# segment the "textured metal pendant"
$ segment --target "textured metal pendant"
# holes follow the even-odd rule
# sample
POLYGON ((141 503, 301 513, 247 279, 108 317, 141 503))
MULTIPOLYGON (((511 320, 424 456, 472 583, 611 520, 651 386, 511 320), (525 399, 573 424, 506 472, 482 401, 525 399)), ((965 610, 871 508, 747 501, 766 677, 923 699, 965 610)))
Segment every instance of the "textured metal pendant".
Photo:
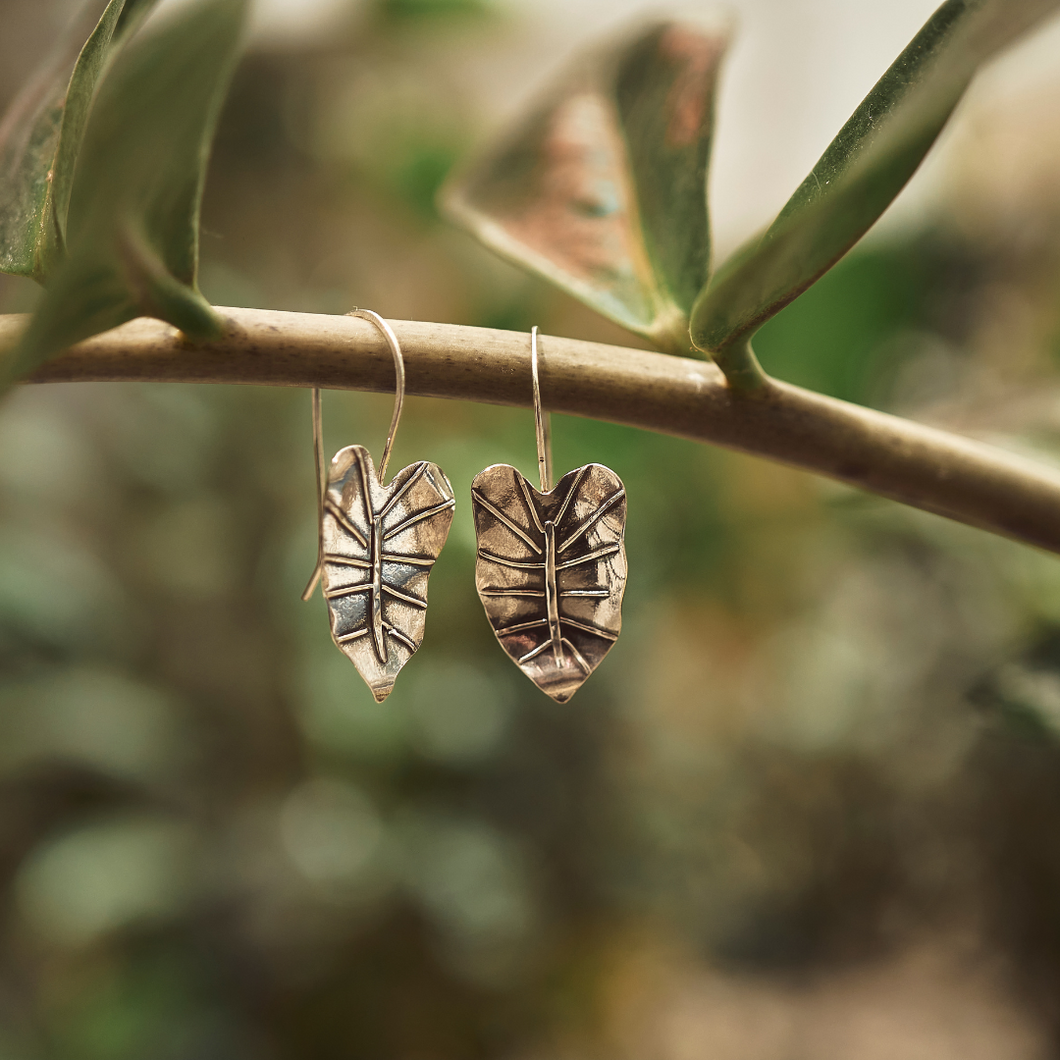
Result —
POLYGON ((363 446, 350 446, 335 455, 328 474, 321 517, 323 586, 335 643, 352 661, 380 703, 391 692, 397 675, 419 647, 424 634, 428 576, 449 534, 455 503, 452 486, 437 464, 421 462, 402 469, 385 488, 378 482, 370 454, 363 446))
POLYGON ((591 463, 565 475, 551 492, 540 493, 512 466, 498 463, 480 472, 471 488, 477 539, 476 586, 489 620, 503 648, 540 689, 559 702, 568 701, 609 651, 621 629, 621 605, 627 572, 623 539, 626 516, 626 497, 623 483, 610 468, 591 463))

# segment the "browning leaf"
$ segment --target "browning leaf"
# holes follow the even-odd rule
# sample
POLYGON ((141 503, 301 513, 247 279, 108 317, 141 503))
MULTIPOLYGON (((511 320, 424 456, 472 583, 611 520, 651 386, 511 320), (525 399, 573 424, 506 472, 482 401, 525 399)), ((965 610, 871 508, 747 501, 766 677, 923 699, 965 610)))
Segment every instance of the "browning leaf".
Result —
POLYGON ((705 185, 712 141, 715 80, 728 40, 728 25, 710 31, 671 22, 656 22, 616 46, 578 60, 573 69, 518 129, 443 190, 442 209, 497 252, 538 273, 627 328, 674 352, 688 352, 687 320, 709 270, 710 238, 705 185))
POLYGON ((380 703, 389 695, 398 673, 419 647, 424 634, 428 576, 448 536, 456 502, 451 485, 439 466, 424 461, 400 470, 387 488, 379 485, 370 453, 361 446, 350 446, 336 454, 329 471, 322 523, 324 550, 322 577, 335 643, 350 658, 380 703))
POLYGON ((565 475, 550 493, 541 494, 513 467, 502 463, 481 471, 471 487, 477 538, 476 586, 489 620, 502 647, 535 684, 558 702, 567 702, 610 650, 621 630, 621 606, 627 572, 623 538, 626 515, 625 489, 617 474, 600 464, 589 464, 565 475))

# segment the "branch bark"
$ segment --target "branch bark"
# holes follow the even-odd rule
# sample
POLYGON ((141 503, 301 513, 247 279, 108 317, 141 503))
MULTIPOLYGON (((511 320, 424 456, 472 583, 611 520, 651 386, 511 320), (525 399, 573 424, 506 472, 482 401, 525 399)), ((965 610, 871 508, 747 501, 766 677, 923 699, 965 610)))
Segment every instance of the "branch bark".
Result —
MULTIPOLYGON (((600 419, 730 448, 805 469, 910 505, 1060 554, 1060 472, 972 440, 775 381, 746 392, 731 391, 717 367, 701 361, 544 335, 540 343, 542 396, 547 409, 600 419)), ((387 392, 393 388, 393 363, 384 339, 370 323, 354 318, 223 308, 226 336, 210 344, 190 344, 173 327, 144 318, 80 344, 35 372, 29 383, 126 380, 295 386, 387 392)), ((408 394, 518 406, 531 404, 529 341, 527 334, 444 324, 391 321, 405 354, 408 394)), ((11 346, 26 318, 0 316, 0 348, 11 346)))

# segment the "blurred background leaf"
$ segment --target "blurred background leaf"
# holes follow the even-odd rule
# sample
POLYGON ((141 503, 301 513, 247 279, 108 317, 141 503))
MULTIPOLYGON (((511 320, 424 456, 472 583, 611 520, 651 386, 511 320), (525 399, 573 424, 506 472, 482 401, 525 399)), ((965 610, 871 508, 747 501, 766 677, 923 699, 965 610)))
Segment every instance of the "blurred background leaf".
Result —
POLYGON ((701 295, 692 314, 692 339, 705 352, 723 351, 748 339, 763 323, 814 283, 864 235, 906 184, 938 137, 979 66, 1060 7, 1055 0, 946 0, 858 108, 764 235, 747 244, 722 266, 701 295))
POLYGON ((382 15, 388 19, 414 21, 425 19, 444 19, 456 16, 481 16, 489 13, 490 7, 489 0, 383 0, 379 5, 382 15))
POLYGON ((722 21, 707 30, 685 24, 655 22, 625 40, 578 59, 547 99, 442 193, 446 212, 493 249, 555 283, 611 319, 673 353, 688 351, 687 315, 710 270, 710 238, 706 186, 713 130, 715 80, 728 42, 728 26, 722 21))
POLYGON ((162 16, 119 55, 100 88, 90 115, 71 193, 68 232, 69 258, 50 280, 45 295, 15 353, 9 375, 22 375, 71 344, 145 314, 168 321, 192 338, 217 337, 221 322, 197 289, 200 207, 211 140, 235 65, 243 26, 245 0, 194 0, 162 16))

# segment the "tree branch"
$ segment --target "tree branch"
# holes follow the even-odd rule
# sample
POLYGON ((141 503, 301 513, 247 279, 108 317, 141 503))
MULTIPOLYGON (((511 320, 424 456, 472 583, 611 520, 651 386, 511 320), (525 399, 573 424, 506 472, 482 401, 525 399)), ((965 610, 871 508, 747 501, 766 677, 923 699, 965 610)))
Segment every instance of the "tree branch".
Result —
MULTIPOLYGON (((550 409, 716 444, 812 471, 898 501, 1060 554, 1060 472, 962 437, 774 381, 742 393, 732 391, 712 363, 544 335, 540 342, 543 403, 550 409)), ((29 382, 138 380, 318 387, 386 392, 393 387, 393 358, 373 325, 355 318, 221 308, 227 323, 225 338, 209 344, 190 344, 171 326, 144 318, 82 343, 37 371, 29 382)), ((443 324, 393 321, 406 358, 407 393, 526 407, 531 401, 529 339, 526 334, 443 324)), ((0 347, 10 347, 26 318, 0 316, 0 347)))

